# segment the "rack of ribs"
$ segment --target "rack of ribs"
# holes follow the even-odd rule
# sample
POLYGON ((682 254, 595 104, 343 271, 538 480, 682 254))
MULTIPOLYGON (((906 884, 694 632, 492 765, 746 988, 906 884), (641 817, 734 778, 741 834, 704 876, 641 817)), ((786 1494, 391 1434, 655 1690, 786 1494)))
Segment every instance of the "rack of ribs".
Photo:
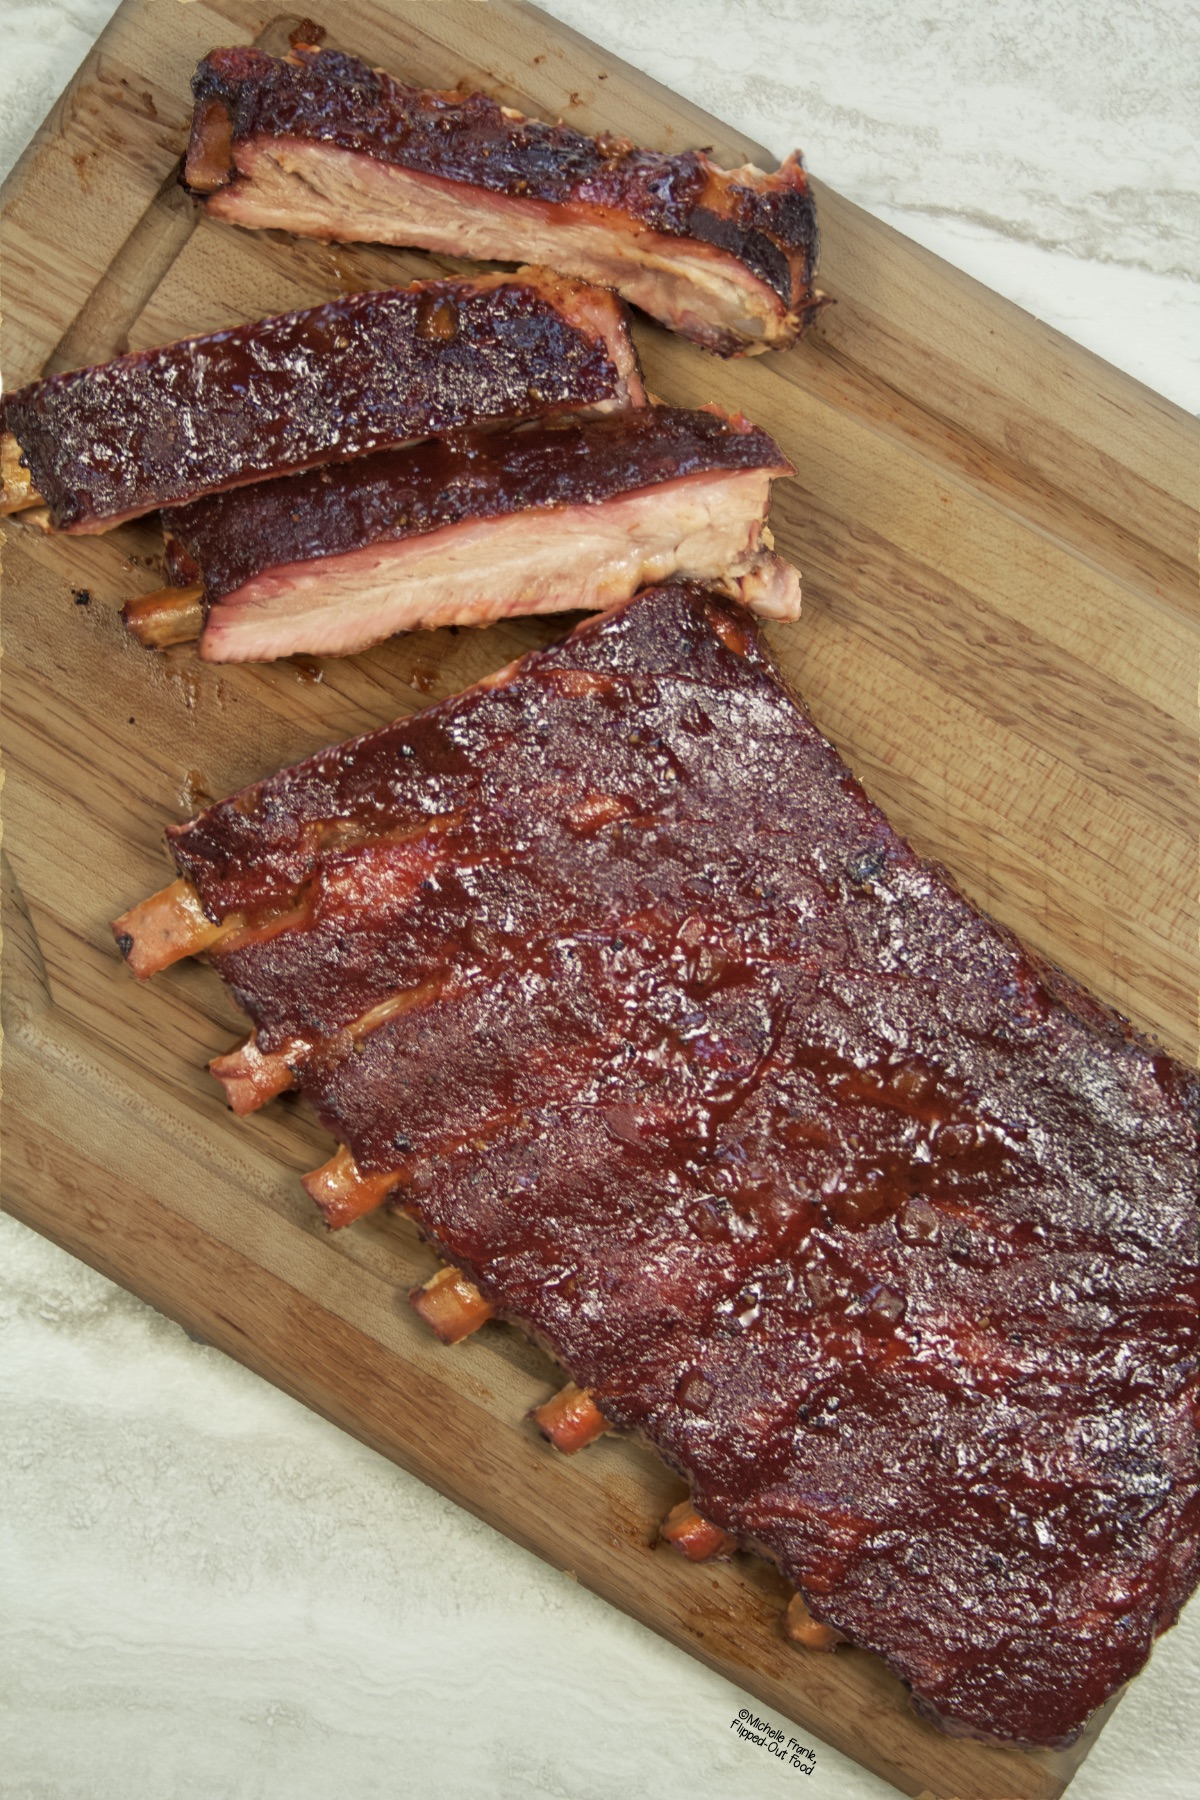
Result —
POLYGON ((36 381, 0 401, 2 511, 16 511, 44 501, 56 528, 75 533, 99 532, 142 514, 263 479, 477 425, 581 409, 607 411, 645 402, 625 309, 614 295, 545 270, 526 268, 515 273, 414 283, 404 288, 354 294, 327 304, 121 357, 112 362, 36 381))
POLYGON ((691 1499, 662 1529, 690 1557, 750 1548, 773 1559, 797 1590, 786 1629, 803 1644, 848 1642, 879 1654, 909 1684, 917 1708, 952 1732, 1036 1745, 1063 1744, 1140 1667, 1200 1576, 1200 1278, 1196 1077, 988 919, 894 832, 786 686, 744 608, 683 582, 651 590, 457 697, 307 760, 168 831, 179 880, 116 923, 119 945, 139 975, 204 950, 255 1027, 251 1041, 213 1065, 239 1113, 297 1085, 341 1146, 305 1183, 334 1225, 386 1202, 412 1216, 449 1266, 414 1296, 419 1311, 448 1343, 493 1317, 513 1321, 554 1353, 572 1385, 537 1413, 550 1440, 574 1451, 608 1428, 642 1434, 690 1484, 691 1499))
POLYGON ((655 406, 586 420, 568 419, 474 432, 243 488, 164 513, 169 563, 181 585, 129 603, 125 622, 144 643, 178 642, 203 630, 199 654, 208 661, 261 660, 297 653, 349 655, 401 629, 484 623, 514 614, 611 608, 643 587, 680 574, 715 583, 769 617, 795 619, 801 606, 797 572, 770 551, 765 526, 772 481, 795 471, 771 438, 740 417, 655 406))
POLYGON ((596 137, 524 117, 482 93, 440 92, 411 87, 347 54, 300 45, 284 60, 244 47, 215 50, 200 63, 193 80, 195 110, 184 180, 212 216, 249 228, 275 228, 323 240, 380 242, 487 260, 540 262, 615 289, 661 322, 722 355, 749 354, 793 344, 823 302, 813 285, 819 246, 815 207, 798 154, 769 175, 750 164, 727 172, 700 150, 667 156, 608 134, 596 137))

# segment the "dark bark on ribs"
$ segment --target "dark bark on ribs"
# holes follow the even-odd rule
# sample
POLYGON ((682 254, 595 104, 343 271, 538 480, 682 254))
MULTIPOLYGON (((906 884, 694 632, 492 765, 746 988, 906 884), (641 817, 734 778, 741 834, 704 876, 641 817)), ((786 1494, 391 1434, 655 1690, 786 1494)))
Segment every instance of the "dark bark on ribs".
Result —
POLYGON ((560 421, 469 433, 237 490, 164 514, 172 566, 198 570, 210 607, 200 653, 210 660, 258 660, 297 653, 348 654, 399 630, 446 624, 480 624, 501 616, 539 611, 600 610, 628 599, 642 585, 679 575, 719 582, 769 616, 795 618, 800 608, 796 573, 762 548, 771 480, 795 470, 768 434, 718 413, 655 407, 581 421, 560 421))
POLYGON ((815 208, 798 155, 770 175, 752 167, 723 171, 700 150, 669 156, 609 135, 595 137, 513 114, 485 94, 444 93, 414 88, 345 54, 302 47, 284 61, 250 48, 217 49, 200 63, 193 81, 196 108, 185 178, 213 215, 248 226, 274 226, 325 239, 370 239, 498 260, 538 260, 607 284, 675 328, 726 356, 794 343, 822 301, 813 286, 818 246, 815 208))
POLYGON ((622 306, 613 296, 540 269, 514 275, 440 281, 346 298, 32 383, 0 402, 0 427, 13 434, 58 528, 76 532, 99 531, 146 512, 259 480, 489 421, 506 421, 574 408, 638 405, 644 396, 622 306))
POLYGON ((173 854, 215 921, 236 910, 259 922, 315 892, 309 924, 214 959, 269 1039, 326 1031, 391 984, 428 983, 425 1002, 341 1054, 332 1035, 301 1073, 302 1087, 364 1171, 390 1170, 386 1186, 496 1312, 533 1332, 616 1427, 643 1432, 686 1479, 703 1519, 776 1559, 820 1623, 885 1657, 948 1729, 1009 1741, 1062 1744, 1141 1664, 1200 1574, 1200 1277, 1196 1079, 988 920, 894 833, 786 690, 744 612, 694 588, 654 591, 518 665, 503 679, 298 765, 171 831, 173 854), (388 886, 356 837, 404 835, 411 862, 388 886), (333 943, 348 972, 345 1000, 330 966, 333 943))

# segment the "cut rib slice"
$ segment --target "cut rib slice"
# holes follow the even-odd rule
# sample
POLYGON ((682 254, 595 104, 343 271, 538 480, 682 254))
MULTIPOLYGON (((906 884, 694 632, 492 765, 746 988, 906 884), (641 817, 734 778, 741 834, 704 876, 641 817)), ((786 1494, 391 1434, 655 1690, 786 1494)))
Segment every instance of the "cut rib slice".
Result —
MULTIPOLYGON (((210 661, 265 660, 297 653, 350 654, 400 630, 447 625, 480 625, 505 616, 574 609, 606 610, 642 588, 678 576, 714 582, 767 617, 795 619, 801 597, 796 572, 766 548, 765 527, 772 481, 795 471, 770 436, 717 412, 653 407, 590 420, 541 423, 466 435, 237 490, 164 515, 173 562, 199 571, 209 605, 200 654, 210 661)), ((162 641, 165 601, 158 594, 127 608, 127 621, 143 641, 162 641)))
POLYGON ((612 410, 645 402, 624 308, 614 295, 548 271, 526 268, 516 274, 418 283, 405 288, 355 294, 325 305, 122 357, 113 362, 33 382, 0 402, 5 491, 14 506, 31 503, 19 484, 24 475, 49 506, 57 529, 96 533, 140 514, 271 477, 473 426, 577 409, 612 410))
POLYGON ((726 172, 700 150, 667 156, 608 134, 597 138, 523 117, 483 94, 443 93, 412 88, 348 55, 301 46, 283 61, 246 47, 213 51, 192 79, 196 105, 185 179, 213 216, 250 228, 275 228, 327 240, 382 242, 489 260, 543 262, 616 290, 668 326, 725 355, 753 353, 794 343, 822 301, 813 286, 818 247, 815 208, 800 158, 794 154, 772 175, 749 165, 726 172))
POLYGON ((288 769, 170 832, 175 863, 212 928, 208 953, 253 1021, 263 1058, 303 1039, 298 1085, 344 1148, 308 1185, 330 1219, 355 1217, 385 1197, 408 1213, 457 1274, 441 1286, 519 1325, 557 1357, 572 1385, 541 1419, 566 1447, 604 1426, 642 1433, 690 1485, 692 1548, 730 1541, 773 1557, 797 1592, 787 1629, 816 1648, 844 1639, 886 1657, 926 1713, 954 1731, 1011 1742, 1062 1744, 1139 1667, 1200 1576, 1200 1278, 1197 1080, 984 916, 892 831, 782 683, 747 612, 716 594, 684 583, 648 592, 468 693, 288 769))

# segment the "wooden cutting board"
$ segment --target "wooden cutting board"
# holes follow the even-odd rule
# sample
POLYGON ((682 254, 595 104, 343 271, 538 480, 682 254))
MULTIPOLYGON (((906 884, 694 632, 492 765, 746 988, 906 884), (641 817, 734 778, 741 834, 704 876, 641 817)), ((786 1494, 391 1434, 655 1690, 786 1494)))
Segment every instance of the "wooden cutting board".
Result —
MULTIPOLYGON (((189 646, 158 657, 127 642, 116 612, 127 596, 160 584, 155 528, 132 525, 101 539, 50 539, 10 522, 4 575, 7 1205, 20 1217, 716 1668, 762 1701, 912 1793, 941 1800, 1049 1800, 1063 1791, 1098 1726, 1071 1752, 1024 1754, 950 1740, 913 1717, 900 1684, 862 1652, 823 1657, 791 1649, 780 1636, 783 1582, 755 1560, 697 1570, 652 1541, 681 1485, 648 1453, 609 1439, 572 1461, 550 1453, 523 1416, 557 1384, 548 1361, 502 1326, 444 1351, 411 1318, 402 1294, 433 1265, 406 1222, 378 1217, 328 1238, 295 1177, 325 1157, 330 1140, 290 1101, 242 1123, 227 1113, 203 1065, 243 1030, 212 970, 186 963, 140 988, 117 958, 107 921, 167 878, 162 827, 256 776, 458 688, 565 628, 554 620, 403 638, 351 661, 236 668, 201 666, 189 646)), ((899 826, 952 869, 973 897, 1180 1055, 1196 1054, 1196 776, 1200 613, 1194 576, 1196 428, 1184 414, 823 188, 823 284, 838 300, 796 352, 727 365, 647 325, 638 332, 651 388, 677 403, 736 406, 775 434, 800 468, 775 503, 776 540, 805 572, 806 616, 771 639, 821 724, 899 826)), ((126 0, 5 187, 3 365, 5 384, 359 288, 458 266, 413 254, 302 243, 198 221, 176 186, 193 63, 215 44, 256 41, 278 51, 294 23, 249 0, 126 0)), ((339 45, 436 87, 467 77, 522 109, 672 149, 708 144, 722 162, 770 159, 746 139, 516 0, 343 0, 330 17, 339 45)))

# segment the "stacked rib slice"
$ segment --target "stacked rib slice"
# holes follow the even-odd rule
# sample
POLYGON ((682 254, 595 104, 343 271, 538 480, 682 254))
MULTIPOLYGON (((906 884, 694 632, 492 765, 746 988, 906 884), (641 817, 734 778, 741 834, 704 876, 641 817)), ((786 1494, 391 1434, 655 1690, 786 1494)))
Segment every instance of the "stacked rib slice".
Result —
POLYGON ((11 511, 44 501, 54 528, 77 533, 99 532, 146 513, 270 478, 471 426, 584 408, 603 410, 644 403, 644 393, 623 309, 612 295, 543 270, 525 269, 512 276, 426 282, 345 299, 118 358, 112 362, 37 381, 6 397, 0 410, 4 442, 5 508, 11 511))
MULTIPOLYGON (((170 562, 186 588, 185 608, 199 582, 206 603, 200 652, 208 661, 263 660, 298 652, 347 655, 401 630, 449 624, 478 625, 515 614, 604 609, 631 597, 640 587, 677 576, 713 581, 764 615, 791 620, 800 609, 797 572, 766 548, 765 524, 772 480, 795 472, 770 437, 740 419, 657 406, 583 420, 557 420, 468 433, 224 494, 164 514, 170 562)), ((159 594, 125 609, 136 634, 156 636, 170 611, 170 595, 159 594)), ((202 628, 199 606, 185 615, 202 628)))
POLYGON ((406 86, 350 57, 301 45, 281 61, 252 49, 216 50, 198 66, 186 181, 212 217, 326 238, 364 238, 509 261, 543 254, 552 266, 362 294, 31 383, 0 407, 0 508, 57 531, 99 533, 160 508, 166 514, 168 587, 129 603, 124 617, 139 641, 157 649, 199 638, 201 657, 221 662, 356 652, 401 629, 619 604, 648 583, 679 577, 714 583, 768 617, 798 617, 797 574, 773 556, 766 521, 771 480, 795 470, 772 441, 740 419, 706 419, 661 407, 638 419, 647 402, 619 292, 707 346, 730 353, 793 343, 817 306, 815 209, 797 158, 771 177, 753 168, 724 172, 699 151, 671 157, 523 118, 481 94, 442 94, 406 86))
POLYGON ((138 640, 155 648, 199 638, 201 657, 215 661, 268 660, 296 653, 348 655, 399 631, 550 611, 603 609, 629 598, 642 586, 678 576, 715 583, 766 616, 794 620, 801 606, 797 573, 772 553, 766 524, 772 480, 795 472, 774 441, 739 417, 647 405, 623 307, 613 294, 529 268, 517 276, 434 282, 351 298, 31 384, 5 403, 9 510, 46 502, 52 524, 72 532, 97 532, 162 507, 170 586, 130 602, 124 616, 138 640))
POLYGON ((417 1306, 448 1342, 494 1315, 515 1321, 555 1353, 571 1379, 538 1421, 566 1449, 610 1427, 642 1433, 687 1480, 692 1498, 663 1524, 666 1536, 693 1557, 750 1546, 775 1559, 798 1590, 790 1628, 804 1642, 853 1641, 887 1658, 926 1712, 954 1730, 1012 1742, 1063 1743, 1137 1669, 1200 1575, 1196 1080, 987 920, 895 835, 785 688, 744 609, 710 590, 679 583, 646 593, 463 695, 284 771, 168 833, 179 881, 117 923, 120 946, 140 975, 204 950, 255 1025, 251 1042, 215 1065, 238 1112, 298 1085, 341 1146, 306 1183, 334 1225, 387 1201, 411 1214, 447 1261, 417 1306))

